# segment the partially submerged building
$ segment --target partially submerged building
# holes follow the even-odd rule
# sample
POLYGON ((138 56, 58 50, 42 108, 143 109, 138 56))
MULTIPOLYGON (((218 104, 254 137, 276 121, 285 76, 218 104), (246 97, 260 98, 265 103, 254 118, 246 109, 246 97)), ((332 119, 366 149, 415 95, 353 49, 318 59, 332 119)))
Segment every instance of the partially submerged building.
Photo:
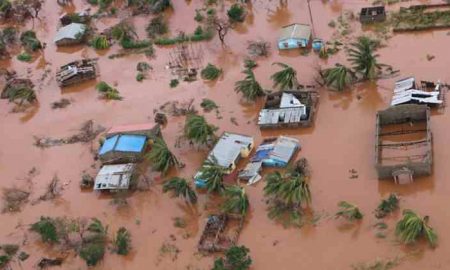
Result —
POLYGON ((65 46, 78 44, 82 43, 84 38, 87 31, 87 27, 85 24, 77 23, 72 23, 62 27, 58 30, 54 39, 54 43, 58 46, 65 46))
POLYGON ((295 23, 290 25, 284 26, 281 30, 280 35, 278 41, 278 48, 281 50, 288 49, 303 48, 307 47, 310 42, 311 34, 311 26, 304 24, 295 23))
POLYGON ((240 232, 242 228, 244 219, 240 215, 239 217, 231 215, 223 214, 218 215, 212 215, 208 216, 206 223, 198 244, 198 250, 201 252, 213 253, 214 252, 222 252, 227 250, 231 247, 235 245, 239 236, 240 232))
POLYGON ((267 95, 265 104, 262 110, 260 111, 258 119, 258 125, 262 128, 304 127, 308 127, 312 125, 313 120, 318 99, 318 93, 315 91, 302 91, 283 91, 267 95))
POLYGON ((421 81, 421 85, 416 85, 416 81, 414 77, 410 77, 397 81, 395 84, 394 92, 391 103, 391 106, 394 106, 402 104, 425 104, 429 106, 438 106, 443 105, 444 93, 441 84, 439 80, 437 83, 425 81, 421 81))
MULTIPOLYGON (((237 134, 225 132, 219 139, 215 146, 208 155, 207 160, 211 161, 215 161, 218 165, 226 169, 228 174, 235 170, 237 162, 242 158, 248 157, 254 146, 254 142, 253 137, 237 134)), ((205 186, 205 181, 202 177, 201 172, 198 172, 194 177, 195 182, 196 186, 201 188, 205 186)))
POLYGON ((56 75, 56 81, 60 87, 64 87, 79 83, 86 81, 95 79, 98 74, 98 68, 96 59, 81 59, 83 60, 78 60, 67 64, 62 66, 57 70, 56 75))
POLYGON ((127 164, 104 165, 98 173, 95 179, 94 190, 108 190, 112 191, 119 190, 125 190, 129 188, 131 180, 135 171, 135 164, 129 163, 127 164))
POLYGON ((274 167, 283 168, 287 166, 301 146, 298 139, 282 136, 277 137, 279 138, 269 138, 264 140, 258 147, 254 155, 250 159, 250 161, 244 169, 239 172, 238 177, 243 180, 247 180, 250 185, 262 179, 259 174, 263 167, 274 167))
POLYGON ((395 182, 400 184, 412 182, 415 177, 430 175, 432 171, 432 135, 430 127, 430 108, 424 105, 408 104, 388 108, 377 113, 376 127, 375 164, 379 179, 386 179, 393 178, 395 182))
POLYGON ((106 135, 106 138, 99 150, 99 158, 104 164, 133 163, 142 160, 144 154, 147 146, 148 140, 160 135, 159 126, 155 126, 152 124, 143 124, 139 125, 131 125, 117 126, 110 129, 106 135))
POLYGON ((386 14, 385 7, 383 6, 376 6, 372 7, 365 7, 361 9, 360 16, 360 22, 364 24, 378 22, 382 22, 386 20, 386 14))

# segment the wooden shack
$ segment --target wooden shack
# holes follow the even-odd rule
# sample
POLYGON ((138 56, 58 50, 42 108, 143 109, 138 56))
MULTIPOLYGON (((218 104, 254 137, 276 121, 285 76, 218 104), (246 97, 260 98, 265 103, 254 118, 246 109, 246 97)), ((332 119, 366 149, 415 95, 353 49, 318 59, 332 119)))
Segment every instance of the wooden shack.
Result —
POLYGON ((376 6, 374 7, 366 7, 361 9, 360 16, 360 22, 364 24, 372 23, 377 22, 382 22, 386 20, 386 16, 385 7, 383 6, 376 6))
POLYGON ((60 87, 64 87, 83 82, 88 80, 92 80, 96 78, 98 74, 97 59, 81 59, 83 60, 78 60, 67 64, 62 66, 57 70, 56 75, 56 81, 60 87))
POLYGON ((217 215, 210 215, 208 218, 198 244, 198 250, 201 252, 213 253, 214 252, 222 252, 227 250, 236 244, 237 240, 242 229, 244 219, 240 216, 221 214, 217 215))

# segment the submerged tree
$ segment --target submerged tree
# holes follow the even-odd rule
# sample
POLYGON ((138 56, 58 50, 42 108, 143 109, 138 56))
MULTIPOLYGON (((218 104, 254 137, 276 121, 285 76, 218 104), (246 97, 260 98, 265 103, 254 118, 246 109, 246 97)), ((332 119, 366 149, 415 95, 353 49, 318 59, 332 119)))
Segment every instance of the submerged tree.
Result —
POLYGON ((93 38, 90 43, 91 43, 92 47, 93 47, 98 50, 101 50, 106 49, 110 47, 110 44, 107 37, 104 35, 98 35, 93 38))
POLYGON ((378 218, 382 218, 399 208, 399 200, 396 194, 390 194, 388 198, 382 200, 375 211, 375 217, 378 218))
POLYGON ((279 87, 281 91, 282 90, 291 90, 297 87, 298 85, 297 74, 296 70, 292 67, 286 64, 278 62, 276 62, 272 64, 274 65, 278 65, 283 69, 271 75, 271 79, 273 80, 275 89, 277 87, 279 87))
POLYGON ((81 249, 79 250, 79 254, 82 259, 85 260, 88 266, 93 266, 103 259, 106 247, 107 235, 108 230, 108 226, 104 226, 100 220, 94 217, 86 230, 91 233, 88 237, 84 237, 81 249))
POLYGON ((163 192, 165 193, 171 191, 175 197, 182 197, 188 202, 194 205, 197 201, 197 196, 195 192, 188 182, 187 183, 186 179, 177 177, 173 177, 165 182, 163 185, 163 192))
POLYGON ((403 218, 397 223, 396 228, 396 234, 400 239, 403 242, 407 244, 413 243, 420 237, 424 237, 429 243, 431 247, 435 247, 437 243, 437 235, 433 228, 428 225, 429 216, 424 216, 423 218, 411 210, 403 210, 403 218))
POLYGON ((202 116, 194 114, 191 114, 187 116, 184 128, 184 134, 186 138, 195 143, 204 145, 208 143, 212 139, 214 139, 215 135, 216 127, 207 123, 206 119, 202 116))
POLYGON ((36 232, 39 233, 43 242, 56 243, 59 241, 59 237, 57 232, 57 228, 55 222, 55 220, 49 217, 45 217, 41 216, 39 221, 31 225, 31 230, 36 232))
POLYGON ((354 71, 362 75, 362 78, 366 80, 372 80, 376 79, 381 69, 382 65, 377 62, 378 54, 374 54, 377 47, 377 42, 365 36, 362 36, 358 38, 357 42, 349 44, 352 45, 348 51, 349 56, 348 60, 352 63, 354 71))
POLYGON ((222 73, 222 69, 219 68, 212 64, 208 63, 208 64, 205 68, 201 70, 201 77, 206 80, 214 80, 218 78, 222 73))
POLYGON ((247 247, 243 246, 234 246, 228 249, 225 253, 225 258, 219 258, 215 260, 213 270, 249 270, 252 263, 252 260, 248 253, 250 251, 247 247))
POLYGON ((176 157, 169 149, 165 142, 162 138, 156 137, 150 151, 146 156, 147 159, 151 161, 154 169, 164 175, 167 173, 170 168, 180 166, 180 163, 176 157))
POLYGON ((321 75, 324 81, 326 86, 335 89, 339 91, 343 91, 346 87, 350 86, 354 81, 355 77, 355 75, 352 70, 343 65, 337 64, 336 65, 336 66, 332 68, 328 68, 323 70, 320 75, 321 75))
POLYGON ((30 88, 25 86, 20 86, 22 87, 13 87, 8 90, 8 98, 10 102, 16 102, 20 105, 24 104, 25 102, 32 103, 36 101, 37 99, 36 95, 33 89, 30 88))
POLYGON ((233 213, 241 215, 242 217, 245 216, 249 208, 249 200, 244 188, 236 185, 228 187, 226 187, 224 193, 225 197, 225 201, 222 206, 222 209, 227 213, 233 213))
POLYGON ((227 12, 228 18, 229 16, 230 21, 235 22, 242 22, 245 20, 246 14, 245 8, 241 5, 237 3, 234 3, 227 12))
POLYGON ((127 229, 124 227, 120 227, 117 232, 116 235, 114 243, 116 250, 117 254, 122 255, 127 255, 129 252, 131 248, 131 236, 127 229))
POLYGON ((348 220, 349 221, 359 220, 363 218, 363 214, 362 214, 357 206, 345 201, 342 201, 338 203, 338 205, 340 208, 340 210, 336 213, 336 217, 342 217, 348 220))
POLYGON ((113 100, 121 100, 122 98, 118 90, 112 87, 105 82, 104 81, 100 81, 96 86, 97 91, 102 94, 102 97, 106 99, 113 100))
POLYGON ((206 160, 203 165, 199 172, 202 180, 204 180, 206 185, 206 189, 210 192, 215 192, 222 193, 225 188, 223 181, 223 177, 227 174, 227 169, 220 165, 219 165, 217 160, 214 156, 206 160))
POLYGON ((257 99, 258 97, 263 96, 265 94, 262 88, 258 82, 257 82, 254 74, 252 70, 251 69, 247 69, 242 72, 247 76, 244 79, 235 83, 235 91, 237 92, 241 92, 245 98, 249 101, 253 101, 257 99))

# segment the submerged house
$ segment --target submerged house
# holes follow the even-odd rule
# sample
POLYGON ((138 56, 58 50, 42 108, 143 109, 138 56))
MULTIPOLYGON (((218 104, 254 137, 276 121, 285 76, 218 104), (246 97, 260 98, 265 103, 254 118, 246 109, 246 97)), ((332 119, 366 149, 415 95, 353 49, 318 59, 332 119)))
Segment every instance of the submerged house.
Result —
POLYGON ((142 159, 147 146, 148 140, 160 135, 159 126, 155 126, 151 124, 143 124, 139 125, 131 125, 117 126, 110 129, 106 135, 106 138, 99 150, 99 158, 104 164, 131 163, 137 162, 142 159))
MULTIPOLYGON (((231 173, 235 170, 237 162, 242 158, 248 157, 254 146, 254 141, 252 137, 243 135, 225 132, 219 139, 215 146, 208 155, 207 160, 213 161, 215 160, 219 166, 227 169, 227 173, 231 173)), ((201 172, 198 172, 194 177, 195 182, 196 186, 201 188, 205 186, 205 181, 202 177, 201 172)))
POLYGON ((244 219, 239 216, 223 214, 217 214, 213 215, 209 215, 208 217, 198 244, 198 251, 207 253, 218 252, 222 252, 227 250, 231 247, 235 245, 237 241, 243 226, 244 219))
POLYGON ((129 163, 128 164, 104 165, 98 173, 95 179, 94 190, 121 190, 128 189, 135 170, 135 164, 129 163))
POLYGON ((430 127, 430 108, 425 105, 407 104, 388 108, 377 113, 376 127, 375 164, 379 179, 386 179, 393 178, 395 182, 401 184, 413 182, 414 177, 431 175, 432 169, 432 135, 430 127))
POLYGON ((96 78, 98 74, 98 70, 97 63, 96 59, 81 59, 83 60, 78 60, 67 64, 62 66, 57 70, 56 75, 56 81, 60 87, 64 87, 83 82, 88 80, 92 80, 96 78))
POLYGON ((267 96, 265 104, 262 110, 260 111, 258 119, 258 125, 262 128, 296 127, 307 127, 311 126, 314 117, 315 109, 318 99, 318 95, 316 91, 282 91, 280 92, 274 93, 267 96))
POLYGON ((257 147, 255 154, 250 159, 250 161, 244 169, 239 172, 238 177, 243 180, 247 180, 250 185, 262 179, 259 174, 263 167, 276 167, 283 168, 287 166, 300 148, 299 140, 290 137, 281 136, 277 138, 269 138, 264 140, 261 145, 257 147))
POLYGON ((85 24, 77 23, 72 23, 62 27, 58 30, 54 39, 54 43, 58 46, 66 46, 71 45, 78 44, 82 43, 83 40, 87 31, 87 28, 85 24))
POLYGON ((310 42, 311 34, 311 26, 304 24, 295 23, 290 25, 284 26, 281 30, 280 35, 278 41, 278 48, 281 50, 288 49, 303 48, 307 47, 310 42))
POLYGON ((443 105, 443 95, 442 86, 439 80, 437 83, 425 81, 421 81, 421 85, 416 85, 416 81, 414 77, 410 77, 397 81, 395 84, 394 92, 391 103, 391 106, 394 106, 402 104, 425 104, 429 106, 436 106, 443 105))
POLYGON ((382 22, 386 20, 386 14, 385 7, 383 6, 376 6, 372 7, 365 7, 361 9, 360 16, 360 22, 364 24, 378 22, 382 22))

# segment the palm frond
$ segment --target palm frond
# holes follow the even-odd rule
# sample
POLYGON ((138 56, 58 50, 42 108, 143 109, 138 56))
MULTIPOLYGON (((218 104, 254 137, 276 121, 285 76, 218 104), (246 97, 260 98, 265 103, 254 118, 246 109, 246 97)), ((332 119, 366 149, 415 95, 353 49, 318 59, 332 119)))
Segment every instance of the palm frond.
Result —
POLYGON ((176 197, 182 197, 188 202, 194 204, 197 202, 197 196, 195 192, 189 184, 184 178, 174 177, 165 182, 163 185, 163 192, 165 193, 171 191, 174 195, 176 197))
POLYGON ((340 210, 336 213, 336 217, 342 217, 350 221, 359 220, 363 218, 363 214, 362 214, 357 206, 345 201, 342 201, 338 203, 338 205, 340 208, 340 210))
POLYGON ((247 76, 244 79, 235 83, 235 91, 238 92, 242 93, 242 94, 246 100, 252 101, 256 100, 259 97, 264 95, 265 94, 262 88, 258 82, 256 81, 255 76, 252 70, 251 69, 247 69, 242 72, 247 76))
POLYGON ((172 167, 177 167, 181 164, 176 157, 169 149, 165 141, 161 138, 157 137, 155 139, 150 152, 146 156, 147 159, 151 161, 154 169, 160 172, 164 175, 166 174, 168 170, 172 167))
POLYGON ((208 124, 203 116, 192 114, 187 117, 185 122, 184 133, 187 139, 199 144, 206 144, 210 139, 214 138, 215 134, 214 134, 217 129, 215 126, 208 124))
POLYGON ((270 78, 273 80, 275 89, 277 87, 279 87, 281 91, 282 90, 291 90, 298 85, 297 77, 297 73, 295 69, 288 65, 283 63, 277 62, 276 62, 272 64, 274 65, 278 65, 283 69, 273 74, 270 78))
POLYGON ((231 186, 226 188, 224 192, 225 197, 225 201, 222 206, 223 211, 227 213, 236 213, 242 215, 240 216, 245 216, 249 208, 249 200, 244 188, 236 185, 235 186, 231 186))
POLYGON ((403 242, 407 244, 413 243, 420 237, 424 237, 429 243, 431 247, 435 247, 437 243, 437 235, 433 229, 433 228, 428 225, 429 216, 421 217, 411 210, 407 209, 403 211, 403 218, 397 223, 396 228, 396 234, 400 239, 403 242))

